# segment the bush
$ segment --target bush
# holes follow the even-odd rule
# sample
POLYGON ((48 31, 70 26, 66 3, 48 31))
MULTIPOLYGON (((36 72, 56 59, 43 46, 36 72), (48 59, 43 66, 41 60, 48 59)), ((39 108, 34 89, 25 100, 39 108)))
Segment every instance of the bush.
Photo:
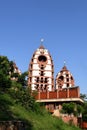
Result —
POLYGON ((65 113, 72 114, 72 113, 76 116, 83 112, 83 109, 81 105, 73 103, 73 102, 69 103, 63 103, 62 109, 62 113, 65 113))

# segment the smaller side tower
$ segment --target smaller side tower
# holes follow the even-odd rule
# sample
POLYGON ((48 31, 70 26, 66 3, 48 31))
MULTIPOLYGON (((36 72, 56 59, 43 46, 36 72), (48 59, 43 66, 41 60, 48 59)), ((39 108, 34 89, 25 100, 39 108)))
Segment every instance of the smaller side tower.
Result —
POLYGON ((74 87, 74 79, 72 75, 65 65, 64 65, 61 71, 57 74, 55 82, 56 89, 68 88, 69 87, 74 87))

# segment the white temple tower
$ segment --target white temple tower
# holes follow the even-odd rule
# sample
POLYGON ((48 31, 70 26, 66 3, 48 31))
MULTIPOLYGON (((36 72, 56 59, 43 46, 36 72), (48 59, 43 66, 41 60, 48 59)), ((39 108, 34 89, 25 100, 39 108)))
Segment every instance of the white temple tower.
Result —
POLYGON ((52 58, 50 54, 47 49, 46 49, 41 45, 34 53, 31 60, 29 67, 28 82, 28 86, 31 87, 31 90, 36 90, 41 92, 44 91, 42 92, 47 91, 53 91, 54 89, 54 67, 52 58))
POLYGON ((65 65, 64 66, 61 71, 57 74, 55 82, 56 88, 56 89, 60 89, 65 88, 72 87, 76 86, 74 84, 74 79, 72 75, 65 65))

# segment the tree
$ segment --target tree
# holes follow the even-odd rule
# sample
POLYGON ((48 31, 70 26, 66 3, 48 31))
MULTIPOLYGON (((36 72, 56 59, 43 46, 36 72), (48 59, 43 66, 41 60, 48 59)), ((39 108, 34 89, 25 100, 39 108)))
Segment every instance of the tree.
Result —
POLYGON ((69 103, 63 103, 62 108, 63 112, 69 114, 70 114, 74 113, 75 105, 75 103, 71 103, 73 102, 69 103))
POLYGON ((22 86, 26 86, 27 82, 26 80, 27 72, 24 72, 21 76, 18 72, 18 70, 16 73, 15 68, 19 69, 15 66, 17 65, 12 61, 8 61, 10 60, 5 56, 0 56, 0 87, 3 87, 5 90, 6 87, 10 87, 11 85, 12 80, 15 80, 13 79, 18 80, 16 81, 22 85, 22 86))
POLYGON ((82 107, 83 107, 82 119, 83 121, 87 121, 87 101, 85 101, 82 107))
POLYGON ((3 91, 7 90, 10 86, 11 88, 11 82, 9 72, 12 71, 11 68, 10 64, 12 64, 12 62, 10 62, 6 56, 0 56, 0 89, 3 91))
POLYGON ((10 60, 6 57, 8 56, 0 56, 0 71, 2 71, 4 75, 5 73, 6 76, 10 76, 10 74, 14 72, 14 68, 13 63, 14 65, 13 61, 8 61, 10 60))
POLYGON ((82 115, 82 119, 83 121, 87 121, 87 94, 82 94, 81 92, 80 97, 84 100, 84 104, 82 106, 83 110, 82 115))
POLYGON ((27 80, 28 72, 27 71, 18 76, 18 78, 17 82, 19 83, 24 87, 28 86, 27 85, 27 80))
POLYGON ((78 104, 77 105, 77 110, 78 114, 81 114, 83 112, 83 108, 82 105, 78 104))
POLYGON ((74 114, 75 116, 81 114, 83 111, 83 107, 81 105, 71 102, 69 103, 63 103, 62 108, 62 112, 65 113, 70 114, 74 114))
MULTIPOLYGON (((1 91, 8 92, 9 95, 10 93, 10 95, 14 100, 14 102, 18 103, 19 105, 19 103, 27 109, 29 110, 30 109, 34 111, 35 110, 37 110, 37 105, 38 107, 37 103, 36 103, 34 98, 31 94, 31 92, 27 86, 26 88, 27 84, 27 78, 28 72, 25 72, 20 75, 21 74, 17 72, 19 71, 14 71, 15 67, 14 69, 14 65, 13 61, 9 61, 9 59, 5 56, 0 56, 0 93, 1 91), (12 80, 13 78, 17 80, 12 80)), ((17 70, 19 69, 15 66, 17 70)))
POLYGON ((1 91, 5 91, 9 88, 11 87, 11 81, 9 77, 2 73, 4 72, 0 71, 0 89, 1 91))
POLYGON ((82 94, 81 92, 80 97, 80 98, 84 100, 85 102, 87 99, 87 94, 82 94))

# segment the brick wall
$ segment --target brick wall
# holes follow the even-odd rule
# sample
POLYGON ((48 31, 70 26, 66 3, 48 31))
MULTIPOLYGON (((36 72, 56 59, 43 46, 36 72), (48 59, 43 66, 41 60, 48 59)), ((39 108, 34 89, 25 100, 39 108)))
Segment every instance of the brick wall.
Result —
POLYGON ((77 117, 76 117, 73 115, 64 114, 63 116, 62 114, 62 119, 65 123, 69 123, 68 124, 77 126, 77 117))
POLYGON ((49 99, 53 99, 57 98, 57 92, 49 92, 49 99))
POLYGON ((78 88, 71 88, 69 91, 69 96, 70 98, 74 97, 78 97, 78 88))
POLYGON ((43 92, 38 92, 36 96, 36 100, 41 99, 52 99, 65 98, 78 98, 79 92, 79 91, 78 87, 73 88, 63 89, 59 91, 55 91, 43 92))

